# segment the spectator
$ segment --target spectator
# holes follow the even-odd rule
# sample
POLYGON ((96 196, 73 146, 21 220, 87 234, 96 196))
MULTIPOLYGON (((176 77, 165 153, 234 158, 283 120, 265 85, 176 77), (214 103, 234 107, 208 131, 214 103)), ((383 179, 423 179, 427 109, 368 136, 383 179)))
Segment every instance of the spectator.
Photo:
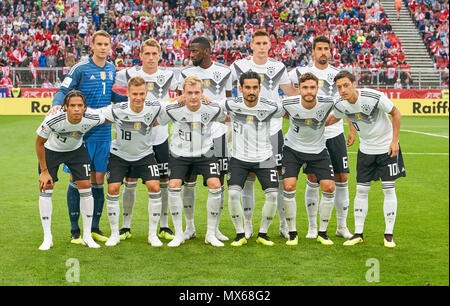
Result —
POLYGON ((405 82, 402 87, 404 89, 411 89, 412 87, 413 86, 409 83, 409 79, 405 79, 405 82))
MULTIPOLYGON (((285 62, 289 67, 308 64, 312 40, 318 35, 328 35, 333 41, 333 63, 338 66, 353 67, 356 63, 366 68, 375 63, 380 71, 386 68, 388 60, 393 63, 392 54, 398 53, 397 62, 402 63, 401 47, 396 36, 390 33, 389 21, 378 1, 369 0, 365 1, 360 0, 256 1, 251 0, 215 1, 124 1, 90 0, 83 3, 80 16, 73 21, 67 16, 59 13, 56 7, 61 1, 46 1, 29 7, 29 15, 25 16, 18 1, 0 2, 9 4, 9 10, 0 10, 0 41, 10 48, 0 55, 10 65, 20 66, 29 53, 31 63, 35 58, 37 67, 40 54, 30 57, 34 52, 43 48, 46 55, 52 50, 56 57, 56 65, 71 66, 88 52, 87 45, 94 29, 105 29, 111 34, 113 46, 109 59, 126 65, 139 63, 139 49, 142 39, 152 36, 165 46, 162 65, 179 65, 189 59, 185 48, 196 35, 208 35, 213 41, 213 57, 227 65, 235 59, 249 55, 249 42, 255 29, 263 27, 269 32, 272 45, 271 55, 285 62), (89 9, 92 14, 92 22, 86 16, 89 9), (69 55, 63 60, 60 51, 69 55), (372 54, 370 50, 376 50, 379 54, 372 54), (21 41, 29 43, 20 46, 21 41), (56 41, 49 45, 46 41, 56 41)), ((436 42, 430 50, 436 58, 437 65, 443 65, 448 59, 448 4, 429 0, 427 5, 416 5, 426 45, 436 42)), ((409 0, 412 17, 416 12, 413 0, 409 0)), ((47 59, 48 66, 53 60, 47 59)))
POLYGON ((403 87, 402 83, 401 82, 400 78, 399 78, 394 85, 394 89, 402 89, 403 87))
POLYGON ((49 82, 47 78, 45 78, 41 87, 44 88, 54 88, 53 84, 50 82, 49 82))

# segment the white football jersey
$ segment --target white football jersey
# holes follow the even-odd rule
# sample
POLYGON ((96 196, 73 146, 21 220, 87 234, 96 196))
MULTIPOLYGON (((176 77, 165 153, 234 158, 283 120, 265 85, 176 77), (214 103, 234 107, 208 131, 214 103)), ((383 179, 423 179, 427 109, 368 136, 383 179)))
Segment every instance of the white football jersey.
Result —
MULTIPOLYGON (((294 69, 289 72, 289 76, 291 80, 295 87, 298 87, 298 77, 307 72, 313 73, 319 80, 319 87, 318 96, 328 96, 334 98, 339 98, 339 93, 336 86, 334 81, 334 77, 340 72, 340 70, 330 65, 325 69, 322 70, 317 68, 314 64, 303 67, 298 67, 294 69)), ((325 138, 328 139, 333 138, 343 133, 344 133, 343 122, 344 121, 340 121, 332 125, 325 127, 325 138)))
MULTIPOLYGON (((147 92, 147 100, 169 101, 169 90, 176 90, 178 86, 178 81, 175 76, 173 70, 163 68, 158 66, 158 70, 153 74, 148 74, 144 72, 141 66, 133 66, 119 71, 116 76, 116 85, 121 86, 127 86, 130 78, 137 76, 142 77, 146 82, 147 92)), ((152 129, 150 136, 151 145, 158 145, 166 141, 169 135, 167 125, 160 125, 152 129)))
POLYGON ((249 107, 245 105, 243 97, 231 99, 227 99, 221 103, 222 108, 226 110, 232 121, 232 135, 231 156, 242 161, 249 162, 261 162, 273 157, 272 145, 270 139, 270 131, 273 118, 281 118, 285 113, 283 108, 280 103, 260 97, 258 103, 253 107, 249 107))
MULTIPOLYGON (((191 75, 195 75, 202 80, 202 85, 205 96, 212 101, 224 98, 226 98, 226 91, 232 91, 232 82, 231 71, 229 67, 225 65, 216 62, 212 62, 212 64, 208 69, 204 69, 199 66, 187 66, 181 70, 181 80, 179 84, 179 90, 183 91, 182 83, 185 78, 191 75)), ((213 138, 217 138, 220 137, 227 132, 227 125, 217 122, 215 122, 212 127, 213 138)))
MULTIPOLYGON (((272 58, 269 58, 267 62, 261 66, 254 63, 253 58, 250 59, 242 59, 235 62, 230 66, 233 73, 233 81, 237 81, 239 84, 239 78, 242 73, 250 71, 257 72, 261 78, 261 87, 260 96, 269 100, 275 101, 281 105, 279 91, 280 85, 288 84, 291 83, 286 67, 283 63, 272 58)), ((273 120, 271 127, 270 135, 273 135, 282 129, 282 118, 274 119, 273 120)))
POLYGON ((58 152, 67 152, 76 150, 83 144, 83 135, 92 128, 104 123, 105 119, 98 111, 88 108, 82 118, 81 122, 77 124, 70 123, 67 118, 67 112, 62 109, 53 115, 48 115, 37 130, 37 134, 43 138, 47 139, 44 147, 50 150, 58 152))
POLYGON ((214 122, 223 121, 226 119, 226 115, 217 103, 213 102, 209 104, 202 103, 200 109, 195 112, 190 111, 186 106, 182 106, 177 103, 163 105, 157 121, 161 124, 166 124, 171 121, 173 122, 173 133, 170 142, 170 150, 173 155, 184 157, 200 157, 207 154, 215 155, 212 150, 214 137, 211 128, 214 122))
POLYGON ((153 153, 152 143, 150 136, 154 122, 160 111, 161 107, 160 103, 154 99, 154 101, 146 100, 144 104, 143 110, 139 113, 134 112, 130 107, 130 102, 117 103, 101 109, 103 116, 108 120, 114 123, 116 134, 116 139, 112 141, 110 152, 127 161, 137 161, 153 153))
POLYGON ((375 155, 387 153, 393 136, 392 124, 387 114, 392 111, 394 105, 387 97, 384 93, 371 89, 357 89, 358 93, 358 98, 355 104, 352 104, 347 101, 340 98, 335 101, 334 108, 335 117, 340 118, 347 116, 350 120, 359 134, 360 142, 360 149, 362 153, 375 155))
POLYGON ((283 106, 290 119, 290 126, 285 138, 285 145, 299 152, 313 154, 317 154, 323 151, 326 147, 326 140, 324 136, 325 122, 329 114, 333 108, 333 99, 327 96, 317 96, 317 104, 311 109, 306 109, 301 102, 301 96, 294 97, 290 97, 283 100, 283 106))

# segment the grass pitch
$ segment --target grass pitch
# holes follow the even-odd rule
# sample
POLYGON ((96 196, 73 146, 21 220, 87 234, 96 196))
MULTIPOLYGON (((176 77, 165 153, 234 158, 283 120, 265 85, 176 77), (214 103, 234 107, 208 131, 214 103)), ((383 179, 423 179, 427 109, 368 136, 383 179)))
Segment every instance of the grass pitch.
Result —
MULTIPOLYGON (((227 286, 374 285, 449 285, 449 162, 448 117, 425 118, 421 117, 403 117, 400 141, 405 160, 407 177, 397 180, 398 213, 394 233, 397 249, 383 248, 384 219, 382 210, 383 196, 380 182, 373 183, 369 197, 369 211, 365 225, 365 244, 352 247, 341 246, 345 239, 334 237, 336 227, 335 212, 328 228, 329 237, 336 243, 328 248, 313 240, 305 239, 307 223, 304 201, 305 177, 301 173, 297 188, 297 226, 300 238, 298 247, 288 247, 278 234, 279 222, 276 215, 268 234, 276 244, 272 247, 257 245, 253 237, 245 247, 233 248, 227 242, 224 248, 216 248, 203 244, 206 227, 206 190, 198 183, 195 217, 198 237, 177 248, 168 248, 166 240, 162 248, 154 248, 147 244, 148 221, 146 188, 139 183, 132 225, 132 238, 112 248, 102 245, 100 250, 69 244, 70 226, 65 198, 68 177, 61 168, 53 197, 52 229, 54 246, 49 252, 38 251, 43 236, 38 207, 38 185, 37 162, 34 146, 36 130, 43 118, 39 116, 1 116, 0 121, 1 206, 0 213, 0 285, 116 285, 227 286)), ((357 143, 348 150, 351 169, 349 177, 350 207, 347 222, 350 230, 354 230, 353 209, 357 143)), ((254 233, 259 227, 264 196, 258 182, 255 186, 256 206, 254 217, 254 233)), ((221 231, 232 240, 235 235, 226 203, 221 220, 221 231)), ((105 207, 100 228, 109 235, 109 224, 105 207)))

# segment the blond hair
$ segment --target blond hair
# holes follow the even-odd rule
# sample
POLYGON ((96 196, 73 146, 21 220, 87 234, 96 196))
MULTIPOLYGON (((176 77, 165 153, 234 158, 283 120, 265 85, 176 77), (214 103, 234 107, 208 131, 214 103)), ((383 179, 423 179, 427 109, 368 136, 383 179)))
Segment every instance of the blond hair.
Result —
POLYGON ((184 90, 186 85, 192 86, 198 83, 198 84, 202 85, 202 80, 198 77, 196 75, 192 75, 185 78, 182 84, 184 90))
POLYGON ((128 89, 132 86, 141 86, 146 84, 146 82, 142 77, 136 76, 137 77, 132 77, 128 82, 128 89))
POLYGON ((157 48, 159 53, 161 53, 161 47, 157 40, 150 38, 143 42, 140 47, 140 52, 142 53, 144 49, 144 47, 148 46, 149 47, 155 47, 157 48))
POLYGON ((111 44, 111 37, 109 33, 103 30, 100 30, 96 31, 93 35, 92 39, 92 43, 94 43, 97 36, 102 36, 108 38, 111 44))

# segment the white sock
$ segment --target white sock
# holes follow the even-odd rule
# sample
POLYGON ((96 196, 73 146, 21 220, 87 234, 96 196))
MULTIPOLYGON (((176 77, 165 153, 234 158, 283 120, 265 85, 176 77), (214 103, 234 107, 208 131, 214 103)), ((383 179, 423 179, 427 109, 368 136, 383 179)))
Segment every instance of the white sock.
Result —
POLYGON ((237 234, 239 234, 244 233, 243 222, 243 217, 244 213, 240 202, 242 191, 242 189, 238 186, 233 185, 228 188, 228 205, 229 213, 237 234))
POLYGON ((382 182, 382 187, 384 195, 383 211, 385 218, 385 234, 393 234, 394 224, 395 226, 395 221, 397 213, 397 200, 395 188, 395 182, 382 182))
POLYGON ((283 202, 286 220, 288 225, 289 232, 292 232, 297 231, 296 226, 296 210, 297 208, 295 196, 296 192, 295 191, 291 192, 284 191, 283 194, 283 202))
POLYGON ((111 195, 108 193, 106 197, 106 205, 108 217, 110 224, 111 231, 111 235, 115 235, 119 236, 119 216, 120 212, 119 195, 111 195))
POLYGON ((51 228, 52 203, 52 198, 53 190, 44 190, 46 191, 40 193, 39 202, 39 209, 42 227, 43 227, 44 236, 44 240, 48 239, 52 239, 51 228))
POLYGON ((93 215, 94 205, 94 201, 91 188, 87 188, 89 189, 79 189, 80 199, 80 211, 82 215, 83 225, 83 238, 84 240, 88 239, 92 239, 91 232, 91 228, 93 215))
POLYGON ((279 184, 277 200, 277 209, 280 221, 280 230, 281 228, 282 227, 286 227, 287 225, 286 219, 283 202, 284 185, 283 180, 279 180, 279 184))
POLYGON ((134 205, 135 203, 137 182, 125 182, 125 186, 122 195, 122 210, 123 222, 122 227, 125 228, 129 228, 131 227, 131 223, 133 212, 134 205))
POLYGON ((244 220, 249 221, 251 221, 255 204, 254 183, 255 185, 256 178, 254 177, 247 177, 247 179, 245 182, 244 188, 242 190, 242 204, 243 214, 244 220))
POLYGON ((326 232, 327 230, 328 225, 331 218, 333 209, 335 194, 333 193, 322 192, 322 197, 320 202, 319 209, 320 221, 319 232, 326 232))
POLYGON ((216 229, 219 230, 220 221, 221 219, 221 215, 223 211, 225 198, 225 188, 223 185, 221 188, 220 197, 221 195, 220 202, 219 213, 217 221, 216 229))
POLYGON ((265 198, 266 198, 264 206, 263 206, 261 223, 259 231, 259 233, 267 233, 274 216, 275 216, 277 207, 277 201, 278 189, 268 189, 266 190, 265 191, 265 198))
POLYGON ((196 182, 185 182, 184 184, 183 191, 182 204, 186 222, 186 230, 190 229, 191 230, 195 229, 194 221, 194 217, 195 211, 194 212, 195 200, 195 190, 196 182))
POLYGON ((209 189, 208 191, 207 208, 207 235, 210 234, 214 236, 215 236, 216 227, 217 227, 220 208, 221 202, 221 193, 222 189, 220 188, 218 189, 209 189))
POLYGON ((181 196, 181 188, 169 188, 168 191, 168 203, 169 209, 171 213, 173 223, 175 232, 175 236, 182 236, 183 234, 183 227, 182 216, 183 206, 181 196))
POLYGON ((161 192, 155 193, 153 193, 149 192, 148 212, 149 216, 149 231, 148 236, 156 236, 157 234, 157 227, 160 220, 161 212, 162 201, 161 200, 161 192))
POLYGON ((346 223, 348 212, 349 205, 349 201, 348 182, 336 182, 335 185, 335 205, 337 222, 337 226, 338 228, 342 228, 347 227, 347 223, 346 223))
POLYGON ((161 202, 161 214, 159 224, 160 222, 160 227, 164 228, 168 228, 169 227, 168 218, 169 215, 168 210, 169 212, 168 203, 168 182, 160 182, 161 202))
POLYGON ((305 191, 305 203, 307 214, 309 224, 309 228, 317 228, 317 216, 319 204, 320 197, 319 196, 319 189, 320 185, 317 183, 313 183, 309 181, 307 181, 307 183, 305 191))
POLYGON ((370 183, 358 183, 357 186, 356 193, 354 201, 354 210, 355 230, 355 234, 362 234, 363 232, 365 219, 367 215, 368 211, 368 197, 370 189, 370 183))

